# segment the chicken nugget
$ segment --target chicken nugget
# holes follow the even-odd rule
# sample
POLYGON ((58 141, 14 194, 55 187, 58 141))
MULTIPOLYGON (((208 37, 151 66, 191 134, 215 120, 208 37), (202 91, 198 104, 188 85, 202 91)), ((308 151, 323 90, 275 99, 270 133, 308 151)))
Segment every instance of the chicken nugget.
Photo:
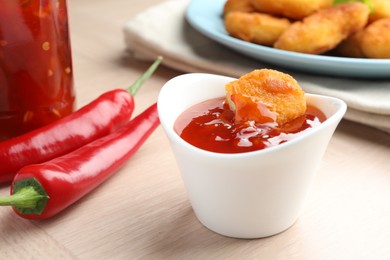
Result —
POLYGON ((390 18, 383 18, 372 23, 365 28, 363 36, 361 40, 361 48, 365 56, 369 58, 384 59, 390 59, 390 18))
POLYGON ((223 12, 223 16, 225 16, 230 12, 234 11, 249 12, 255 12, 255 9, 251 2, 253 0, 227 0, 225 4, 224 5, 223 12))
POLYGON ((370 0, 371 4, 373 8, 372 11, 369 16, 369 23, 384 18, 389 18, 390 16, 390 0, 370 0))
POLYGON ((226 30, 231 36, 250 42, 263 45, 272 46, 274 43, 282 33, 285 30, 290 26, 290 20, 283 18, 277 18, 270 15, 258 13, 247 13, 234 11, 227 14, 225 18, 225 26, 226 30))
POLYGON ((274 45, 274 48, 303 53, 314 54, 321 54, 334 48, 350 35, 363 28, 367 24, 368 16, 370 11, 367 5, 357 2, 353 2, 334 6, 320 10, 308 16, 301 21, 297 21, 284 31, 274 45))
POLYGON ((225 87, 226 93, 226 100, 230 107, 235 113, 235 119, 237 122, 246 121, 254 121, 258 123, 272 123, 276 122, 278 125, 282 125, 303 115, 306 111, 306 102, 304 92, 295 79, 289 75, 275 70, 264 69, 255 70, 241 77, 237 80, 230 82, 225 87))
POLYGON ((317 10, 328 7, 332 6, 333 0, 252 0, 252 5, 260 12, 276 15, 298 20, 303 18, 317 10))
POLYGON ((343 56, 357 58, 364 58, 365 56, 363 52, 361 47, 361 43, 364 33, 364 29, 363 29, 351 35, 337 46, 335 52, 340 55, 343 56))

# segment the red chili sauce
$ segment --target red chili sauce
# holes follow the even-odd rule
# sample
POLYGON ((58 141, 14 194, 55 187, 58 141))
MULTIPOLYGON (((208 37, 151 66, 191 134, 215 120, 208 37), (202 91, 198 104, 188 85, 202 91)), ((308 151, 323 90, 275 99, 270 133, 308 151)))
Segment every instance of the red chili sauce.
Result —
POLYGON ((240 153, 254 151, 278 145, 288 141, 321 124, 326 118, 324 114, 318 109, 312 106, 308 106, 305 115, 291 121, 281 126, 277 126, 276 123, 268 124, 258 124, 254 121, 250 121, 237 123, 234 122, 234 114, 225 102, 225 97, 205 101, 191 107, 182 113, 175 122, 174 129, 185 141, 199 148, 213 152, 224 153, 240 153))
POLYGON ((72 113, 75 103, 75 95, 73 87, 73 78, 71 56, 71 50, 68 27, 66 0, 46 0, 42 1, 28 0, 0 0, 0 127, 0 141, 19 135, 50 123, 72 113))

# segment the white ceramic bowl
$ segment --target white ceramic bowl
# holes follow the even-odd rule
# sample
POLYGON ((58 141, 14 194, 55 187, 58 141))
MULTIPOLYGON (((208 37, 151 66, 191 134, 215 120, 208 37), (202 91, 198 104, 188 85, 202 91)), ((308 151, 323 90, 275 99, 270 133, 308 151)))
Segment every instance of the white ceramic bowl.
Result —
POLYGON ((211 230, 226 236, 240 238, 258 238, 273 235, 286 230, 297 220, 312 182, 329 141, 336 127, 346 112, 346 104, 339 99, 323 96, 306 94, 307 103, 315 105, 326 115, 327 119, 318 127, 295 139, 277 146, 254 152, 231 154, 214 153, 197 148, 184 141, 174 130, 174 122, 182 112, 193 105, 211 98, 221 97, 225 95, 224 85, 234 78, 207 74, 194 73, 181 75, 172 79, 165 84, 161 90, 158 99, 158 110, 162 126, 169 140, 176 159, 194 211, 201 223, 211 230))

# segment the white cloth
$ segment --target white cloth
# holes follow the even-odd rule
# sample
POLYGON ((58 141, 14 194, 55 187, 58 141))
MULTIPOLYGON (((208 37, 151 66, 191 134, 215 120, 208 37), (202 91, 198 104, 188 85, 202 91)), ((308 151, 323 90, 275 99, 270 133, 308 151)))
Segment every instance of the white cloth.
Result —
POLYGON ((312 75, 284 70, 271 65, 265 65, 260 61, 252 59, 237 53, 207 38, 194 29, 186 22, 185 12, 190 0, 170 0, 154 6, 138 15, 127 22, 124 27, 125 42, 127 47, 136 58, 142 59, 153 60, 160 55, 164 57, 163 64, 183 72, 201 72, 214 73, 234 77, 238 77, 253 70, 266 67, 286 72, 296 78, 305 92, 332 96, 344 100, 348 106, 348 110, 345 116, 346 119, 364 124, 390 132, 390 75, 388 80, 358 79, 352 79, 322 76, 312 75))

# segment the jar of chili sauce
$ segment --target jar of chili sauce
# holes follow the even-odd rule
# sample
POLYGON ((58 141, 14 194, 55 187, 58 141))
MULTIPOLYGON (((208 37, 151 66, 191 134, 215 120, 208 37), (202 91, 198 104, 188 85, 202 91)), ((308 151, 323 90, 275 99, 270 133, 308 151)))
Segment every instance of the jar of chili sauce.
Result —
POLYGON ((66 0, 0 0, 0 141, 19 135, 45 125, 69 114, 73 111, 75 100, 72 69, 71 51, 68 27, 67 5, 66 0))

